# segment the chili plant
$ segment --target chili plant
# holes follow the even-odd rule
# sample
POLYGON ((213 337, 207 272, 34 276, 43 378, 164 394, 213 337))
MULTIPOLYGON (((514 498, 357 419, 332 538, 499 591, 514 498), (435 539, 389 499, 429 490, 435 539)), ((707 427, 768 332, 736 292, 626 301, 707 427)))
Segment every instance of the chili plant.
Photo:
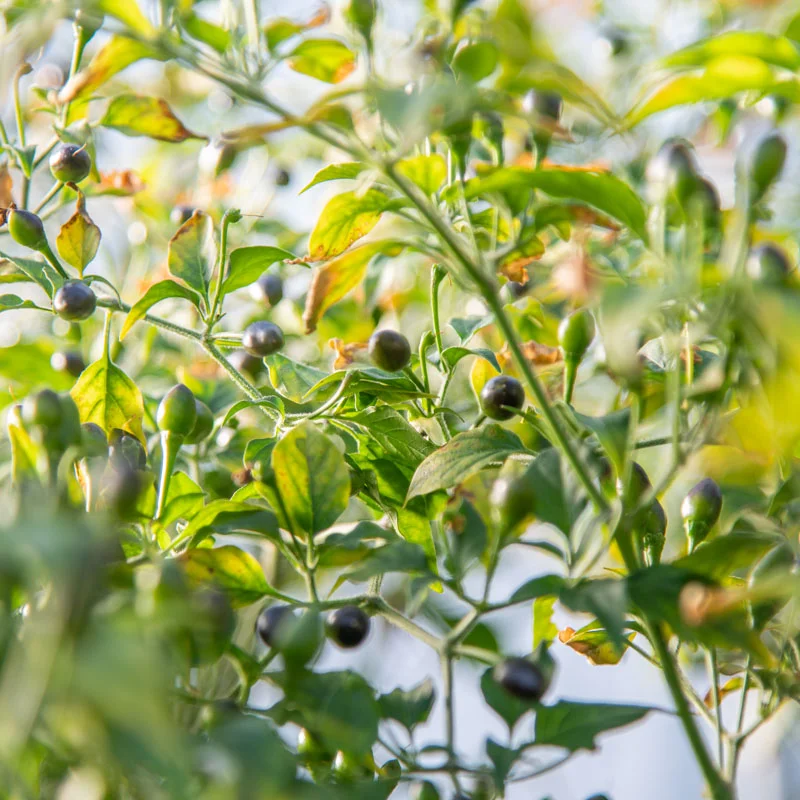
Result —
POLYGON ((17 58, 1 133, 2 283, 20 285, 0 306, 25 332, 0 354, 8 432, 3 473, 7 512, 0 531, 0 775, 8 797, 387 797, 412 785, 417 797, 498 797, 598 745, 598 737, 655 713, 675 713, 711 798, 734 798, 738 758, 753 732, 798 696, 797 557, 798 335, 795 216, 772 201, 792 142, 780 129, 798 96, 800 17, 785 18, 781 30, 731 29, 728 6, 706 20, 708 37, 661 58, 643 32, 598 19, 597 38, 608 43, 610 85, 593 87, 562 63, 522 1, 426 0, 401 46, 389 4, 360 0, 302 19, 266 15, 255 0, 215 4, 160 0, 152 10, 129 0, 4 2, 6 54, 17 58), (557 660, 584 656, 599 669, 642 658, 662 673, 672 708, 560 699, 557 660), (326 639, 350 658, 370 649, 375 626, 419 639, 440 661, 441 678, 382 693, 370 684, 369 671, 319 666, 326 639), (696 103, 705 123, 695 140, 726 153, 736 196, 724 204, 689 139, 655 139, 650 117, 696 103), (508 733, 469 757, 458 744, 462 704, 452 676, 461 661, 508 733), (533 626, 505 653, 490 628, 512 606, 532 606, 533 626), (522 549, 536 552, 539 571, 515 587, 497 578, 522 549), (734 155, 729 143, 758 116, 768 133, 734 155), (302 231, 282 211, 315 207, 323 191, 328 201, 302 231), (580 630, 555 626, 556 608, 586 617, 580 630), (72 31, 70 66, 58 72, 58 43, 72 31), (278 100, 291 74, 297 88, 290 107, 278 100), (695 671, 705 661, 710 689, 703 698, 695 671), (127 141, 153 140, 129 161, 127 141), (427 721, 436 703, 443 709, 441 731, 427 721))

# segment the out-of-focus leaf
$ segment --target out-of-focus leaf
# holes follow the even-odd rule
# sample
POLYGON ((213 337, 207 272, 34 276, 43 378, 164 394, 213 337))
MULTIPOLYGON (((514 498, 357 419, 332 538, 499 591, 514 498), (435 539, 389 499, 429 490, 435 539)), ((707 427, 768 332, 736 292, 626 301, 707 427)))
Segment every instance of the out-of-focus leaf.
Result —
POLYGON ((143 319, 151 307, 164 300, 172 298, 181 298, 187 300, 197 307, 200 299, 196 293, 183 285, 168 279, 150 286, 145 295, 132 306, 126 317, 119 335, 120 339, 124 339, 138 320, 143 319))
POLYGON ((361 162, 346 162, 344 163, 331 164, 324 167, 317 172, 312 179, 298 194, 302 194, 312 187, 325 182, 337 180, 353 180, 369 168, 361 162))
POLYGON ((690 554, 675 561, 673 566, 722 582, 737 571, 755 564, 763 555, 780 541, 774 534, 760 533, 753 531, 732 532, 702 543, 690 554))
POLYGON ((213 533, 226 534, 241 532, 257 533, 271 539, 276 539, 280 536, 277 520, 273 513, 264 508, 235 501, 220 499, 211 502, 196 513, 180 535, 188 540, 194 539, 196 544, 204 537, 213 533))
POLYGON ((352 73, 356 66, 356 54, 343 43, 334 39, 307 39, 295 47, 288 58, 288 65, 297 72, 331 84, 339 83, 352 73))
POLYGON ((491 75, 497 67, 499 59, 496 43, 488 40, 469 42, 458 48, 453 58, 451 65, 454 72, 458 75, 476 83, 491 75))
POLYGON ((242 607, 258 601, 273 593, 267 582, 262 568, 253 556, 237 547, 227 545, 215 548, 192 548, 183 553, 179 558, 185 573, 191 581, 204 586, 212 584, 227 595, 233 607, 242 607))
POLYGON ((526 701, 513 696, 497 683, 493 675, 493 669, 490 668, 483 673, 480 683, 482 693, 486 702, 506 723, 511 732, 522 716, 528 712, 539 709, 541 704, 531 701, 526 701))
POLYGON ((29 300, 24 300, 18 296, 13 294, 2 294, 0 297, 0 312, 11 310, 32 309, 37 309, 43 311, 49 311, 49 309, 38 306, 33 302, 29 300))
POLYGON ((271 461, 274 472, 276 486, 281 498, 282 507, 295 534, 315 534, 331 526, 347 508, 350 492, 350 479, 344 458, 332 440, 317 430, 311 422, 296 427, 280 440, 273 450, 271 461))
POLYGON ((800 69, 800 52, 787 36, 779 36, 760 31, 730 31, 714 37, 706 39, 670 54, 660 61, 661 65, 668 68, 701 66, 722 56, 745 56, 758 58, 771 64, 793 71, 800 69))
POLYGON ((293 254, 278 247, 266 246, 251 246, 236 248, 230 253, 228 271, 222 286, 222 293, 226 294, 249 285, 256 281, 267 268, 274 263, 294 258, 293 254))
POLYGON ((537 711, 535 723, 535 744, 564 747, 571 751, 584 750, 595 750, 595 738, 604 732, 631 724, 641 719, 653 709, 645 706, 561 701, 552 706, 542 706, 537 711))
POLYGON ((45 262, 7 254, 0 250, 0 258, 4 259, 14 265, 17 269, 31 280, 36 283, 47 293, 48 297, 52 298, 54 292, 63 282, 63 278, 53 269, 51 265, 45 262))
POLYGON ((439 490, 455 486, 482 468, 492 464, 501 464, 508 456, 527 451, 517 436, 499 425, 489 424, 477 429, 460 433, 425 459, 416 470, 408 491, 408 499, 439 490))
MULTIPOLYGON (((616 665, 621 659, 625 652, 625 647, 617 646, 609 637, 607 632, 594 621, 576 631, 569 626, 558 633, 559 641, 585 657, 592 665, 616 665)), ((632 638, 634 634, 630 634, 628 638, 632 638)))
POLYGON ((97 252, 101 237, 100 230, 91 219, 86 211, 84 194, 79 193, 75 212, 62 227, 56 239, 56 246, 61 257, 82 275, 85 268, 94 258, 97 252))
POLYGON ((112 429, 117 428, 127 431, 143 441, 142 421, 144 414, 143 399, 139 388, 134 381, 130 378, 105 355, 84 370, 71 391, 71 395, 79 410, 81 423, 92 422, 99 425, 108 435, 112 429))
POLYGON ((628 600, 626 581, 614 579, 585 579, 572 586, 567 586, 562 589, 559 598, 566 607, 574 611, 589 613, 595 615, 607 631, 612 642, 619 647, 624 646, 624 626, 628 600))
POLYGON ((184 282, 202 297, 206 297, 211 268, 215 254, 213 227, 209 216, 196 210, 191 217, 177 231, 169 242, 168 251, 168 267, 171 274, 184 282))
POLYGON ((94 0, 93 5, 100 12, 118 20, 127 28, 142 37, 149 38, 155 34, 155 29, 149 20, 141 10, 136 0, 94 0))
POLYGON ((447 175, 447 167, 443 156, 438 154, 419 155, 406 158, 398 161, 395 167, 398 172, 420 188, 424 192, 429 195, 434 194, 443 184, 447 175))
POLYGON ((230 46, 231 36, 229 31, 193 13, 181 17, 181 25, 191 37, 202 42, 220 53, 225 53, 230 46))
POLYGON ((362 245, 316 269, 307 295, 303 317, 306 333, 310 333, 315 330, 318 322, 327 309, 343 298, 346 294, 360 284, 364 277, 370 260, 378 254, 398 255, 402 248, 402 244, 389 240, 382 240, 362 245))
POLYGON ((166 142, 179 143, 191 138, 202 139, 206 138, 188 130, 174 114, 164 99, 131 94, 124 94, 113 98, 100 122, 105 127, 112 128, 130 136, 142 136, 166 142))
POLYGON ((521 585, 512 595, 510 599, 512 603, 527 601, 536 599, 540 597, 553 595, 557 596, 565 584, 564 578, 558 575, 553 574, 549 574, 534 578, 521 585))
POLYGON ((592 417, 575 413, 576 417, 579 422, 594 433, 617 471, 617 474, 623 474, 628 443, 630 420, 630 409, 624 409, 620 411, 613 412, 602 417, 592 417))
POLYGON ((397 537, 385 545, 371 550, 361 561, 344 575, 351 581, 366 581, 376 575, 392 572, 416 572, 423 573, 427 572, 428 558, 423 548, 418 545, 397 537))
POLYGON ((317 261, 331 258, 341 253, 356 241, 371 231, 378 222, 389 201, 385 193, 371 189, 362 194, 354 192, 343 193, 331 199, 323 210, 309 239, 309 253, 308 260, 317 261))
POLYGON ((552 617, 555 603, 557 599, 555 595, 537 597, 534 601, 533 606, 533 646, 535 650, 542 642, 551 643, 558 634, 558 629, 552 621, 552 617))
POLYGON ((432 681, 428 678, 413 688, 408 690, 397 688, 387 694, 377 697, 382 717, 398 721, 410 732, 417 725, 427 721, 434 704, 435 694, 432 681))
POLYGON ((487 738, 486 743, 486 752, 493 765, 493 779, 497 787, 503 787, 510 771, 514 764, 521 754, 519 750, 510 748, 503 746, 496 742, 491 738, 487 738))

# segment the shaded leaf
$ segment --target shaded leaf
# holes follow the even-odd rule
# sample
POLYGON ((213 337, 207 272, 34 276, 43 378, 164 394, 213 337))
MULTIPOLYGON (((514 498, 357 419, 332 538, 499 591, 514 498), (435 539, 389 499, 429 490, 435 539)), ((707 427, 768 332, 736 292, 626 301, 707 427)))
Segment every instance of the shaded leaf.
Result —
POLYGON ((564 578, 555 574, 547 574, 531 579, 518 588, 510 598, 510 602, 515 603, 531 600, 545 596, 558 595, 565 584, 564 578))
POLYGON ((540 703, 519 699, 509 693, 494 680, 492 667, 483 672, 480 683, 482 693, 487 704, 504 720, 510 731, 512 731, 522 716, 527 713, 540 708, 540 703))
POLYGON ((414 469, 426 457, 436 450, 436 446, 429 440, 424 438, 400 413, 388 406, 377 406, 351 416, 348 419, 364 427, 367 433, 382 449, 386 455, 414 469))
POLYGON ((253 556, 237 547, 227 545, 215 548, 192 548, 183 553, 179 558, 185 573, 191 581, 201 585, 212 584, 224 592, 234 607, 242 607, 255 602, 272 593, 259 563, 253 556))
POLYGON ((726 579, 738 570, 751 566, 780 541, 776 536, 749 530, 738 532, 734 531, 702 543, 691 553, 675 561, 673 566, 719 581, 726 579))
POLYGON ((186 128, 176 117, 164 99, 131 94, 124 94, 113 98, 100 122, 104 127, 113 128, 128 136, 143 136, 161 141, 177 143, 193 138, 202 139, 207 138, 193 133, 186 128))
POLYGON ((489 424, 477 429, 460 433, 425 459, 416 470, 408 491, 407 500, 419 495, 455 486, 483 467, 503 462, 510 455, 526 452, 526 448, 515 434, 496 424, 489 424))
POLYGON ((387 694, 379 695, 378 700, 382 718, 388 718, 398 721, 410 732, 416 725, 426 722, 433 707, 435 696, 433 683, 429 677, 421 683, 409 690, 397 688, 387 694))
POLYGON ((447 167, 443 156, 438 154, 420 155, 406 158, 397 162, 395 167, 398 172, 417 186, 428 195, 434 194, 443 184, 447 176, 447 167))
POLYGON ((381 575, 391 572, 427 572, 428 558, 423 548, 418 545, 398 537, 385 545, 371 550, 362 561, 345 574, 350 581, 365 581, 376 575, 381 575))

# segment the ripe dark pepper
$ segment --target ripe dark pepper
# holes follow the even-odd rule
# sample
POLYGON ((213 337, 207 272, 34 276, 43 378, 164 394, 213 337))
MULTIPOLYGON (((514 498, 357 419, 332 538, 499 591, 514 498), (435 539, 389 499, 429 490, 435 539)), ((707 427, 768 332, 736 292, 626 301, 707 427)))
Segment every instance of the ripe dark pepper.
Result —
POLYGON ((266 304, 269 308, 278 304, 283 299, 283 284, 279 275, 270 272, 266 272, 261 275, 253 286, 253 295, 255 299, 266 304))
POLYGON ((284 336, 282 330, 272 322, 264 321, 258 321, 249 325, 243 333, 242 342, 243 347, 250 355, 262 358, 270 355, 280 350, 284 344, 284 336))
POLYGON ((144 447, 136 437, 118 428, 113 428, 109 435, 109 460, 113 468, 120 470, 128 469, 137 470, 145 470, 147 463, 147 454, 144 447))
POLYGON ((180 226, 187 222, 192 216, 195 210, 193 207, 186 205, 177 205, 170 211, 170 221, 173 225, 180 226))
POLYGON ((681 505, 681 515, 688 542, 690 552, 705 539, 719 518, 722 506, 722 496, 719 485, 712 479, 706 478, 694 486, 686 495, 681 505))
POLYGON ((189 388, 182 384, 178 384, 166 393, 158 407, 157 414, 157 424, 160 431, 170 433, 177 436, 184 437, 191 433, 195 425, 197 418, 196 403, 194 395, 189 388))
POLYGON ((72 144, 63 144, 52 152, 49 162, 51 173, 56 180, 65 183, 80 183, 89 175, 92 165, 91 157, 85 147, 72 144))
POLYGON ((290 622, 294 615, 290 607, 285 605, 274 605, 266 608, 261 612, 257 620, 256 627, 257 633, 265 645, 269 647, 275 647, 277 640, 277 634, 280 629, 290 622))
POLYGON ((749 278, 762 286, 777 287, 784 285, 791 271, 790 263, 787 255, 783 249, 772 243, 763 243, 751 249, 746 262, 746 271, 749 278))
POLYGON ((406 337, 400 333, 392 330, 383 330, 374 332, 369 340, 368 349, 372 361, 380 368, 388 372, 396 372, 401 370, 409 364, 411 355, 410 345, 406 337))
POLYGON ((344 606, 330 613, 327 622, 327 628, 328 636, 342 648, 354 648, 361 644, 368 635, 370 627, 370 620, 368 615, 360 608, 356 606, 344 606))
POLYGON ((91 316, 95 310, 97 302, 96 295, 88 285, 79 280, 67 280, 56 292, 53 299, 53 307, 56 313, 63 319, 70 321, 82 321, 91 316))
POLYGON ((65 372, 70 375, 77 378, 85 369, 86 365, 81 355, 75 352, 56 352, 51 357, 50 363, 52 368, 59 372, 65 372))
POLYGON ((525 401, 525 394, 521 384, 514 377, 499 375, 487 381, 480 394, 480 403, 483 413, 488 417, 495 420, 508 420, 515 414, 505 407, 521 409, 525 401))
POLYGON ((511 657, 498 664, 493 671, 494 680, 511 695, 524 701, 539 702, 544 695, 548 687, 548 683, 544 675, 537 665, 525 658, 519 657, 511 657))

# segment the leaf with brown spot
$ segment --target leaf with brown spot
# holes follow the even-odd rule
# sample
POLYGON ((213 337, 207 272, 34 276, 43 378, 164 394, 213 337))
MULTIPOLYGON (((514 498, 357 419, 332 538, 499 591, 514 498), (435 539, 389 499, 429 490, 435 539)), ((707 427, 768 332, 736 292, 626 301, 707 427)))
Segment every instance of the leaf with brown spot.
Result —
POLYGON ((306 333, 313 332, 325 311, 341 299, 361 282, 365 274, 370 261, 376 254, 397 255, 402 251, 402 244, 391 240, 384 240, 363 245, 327 263, 316 270, 306 297, 306 302, 303 318, 306 333))
POLYGON ((342 42, 335 39, 307 39, 298 44, 289 57, 288 64, 294 71, 331 84, 339 83, 354 71, 356 66, 356 54, 342 42))
POLYGON ((363 193, 347 192, 336 196, 329 201, 323 210, 310 236, 309 245, 309 260, 314 261, 324 260, 340 254, 356 241, 371 231, 378 222, 389 201, 384 193, 373 188, 363 193))
MULTIPOLYGON (((611 640, 607 632, 595 621, 577 631, 568 627, 559 632, 558 638, 561 642, 585 657, 595 666, 606 665, 617 665, 624 654, 624 648, 618 648, 611 640)), ((636 634, 630 634, 629 641, 636 634)))
POLYGON ((142 136, 166 142, 179 143, 191 138, 202 139, 207 138, 189 131, 178 119, 164 99, 131 94, 123 94, 112 99, 100 124, 105 127, 115 129, 126 135, 135 137, 142 136))
POLYGON ((100 181, 96 184, 87 188, 86 195, 91 196, 107 195, 114 196, 128 196, 145 190, 145 184, 133 170, 116 170, 100 174, 100 181))
POLYGON ((84 268, 95 258, 101 239, 101 232, 86 212, 85 199, 83 193, 79 191, 76 206, 76 211, 62 227, 56 239, 56 246, 61 257, 77 270, 82 277, 84 268))

